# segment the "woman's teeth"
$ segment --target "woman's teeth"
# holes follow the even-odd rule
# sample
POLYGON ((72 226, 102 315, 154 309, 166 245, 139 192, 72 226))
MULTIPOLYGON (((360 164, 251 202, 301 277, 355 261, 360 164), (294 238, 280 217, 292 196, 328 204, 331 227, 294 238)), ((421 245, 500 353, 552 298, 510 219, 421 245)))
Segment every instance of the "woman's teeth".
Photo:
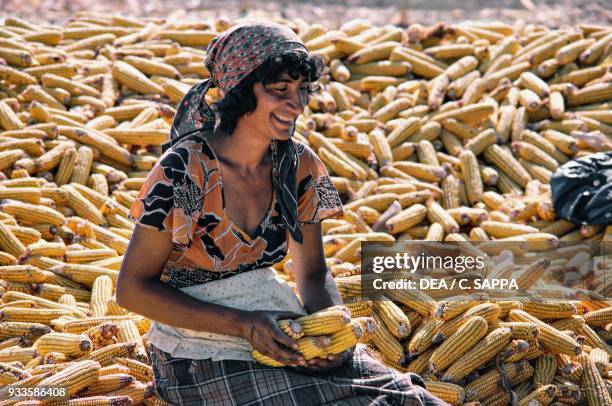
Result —
POLYGON ((274 113, 272 115, 278 120, 284 123, 288 124, 292 123, 293 119, 291 117, 279 115, 278 115, 274 113))

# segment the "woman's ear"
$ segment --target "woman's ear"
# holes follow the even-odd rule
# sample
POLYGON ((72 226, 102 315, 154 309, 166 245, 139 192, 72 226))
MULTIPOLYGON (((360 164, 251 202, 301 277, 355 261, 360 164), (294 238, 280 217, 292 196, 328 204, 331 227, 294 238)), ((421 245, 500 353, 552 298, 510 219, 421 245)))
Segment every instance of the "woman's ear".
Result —
POLYGON ((224 98, 225 94, 223 90, 219 88, 218 91, 219 99, 220 99, 224 98))

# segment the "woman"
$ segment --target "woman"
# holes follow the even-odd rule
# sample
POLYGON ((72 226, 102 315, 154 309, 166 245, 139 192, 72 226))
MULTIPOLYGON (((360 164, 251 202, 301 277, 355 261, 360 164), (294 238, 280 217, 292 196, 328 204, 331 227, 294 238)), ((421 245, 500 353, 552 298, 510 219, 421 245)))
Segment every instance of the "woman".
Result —
POLYGON ((250 22, 229 29, 210 43, 205 64, 212 78, 194 86, 181 101, 171 131, 171 144, 151 171, 130 214, 137 223, 120 272, 116 294, 119 305, 155 320, 150 332, 151 358, 158 392, 168 403, 184 405, 209 405, 428 404, 444 404, 425 390, 418 375, 400 374, 371 359, 362 345, 331 358, 306 361, 294 350, 297 343, 278 328, 275 321, 317 311, 343 302, 326 266, 322 246, 321 219, 342 213, 342 204, 322 162, 309 147, 291 140, 296 120, 322 70, 322 64, 309 54, 297 35, 281 24, 250 22), (271 265, 281 261, 290 247, 300 301, 288 285, 274 275, 271 265), (253 348, 290 366, 285 368, 271 368, 255 363, 250 355, 253 348), (211 85, 218 87, 221 98, 211 109, 204 96, 211 85))

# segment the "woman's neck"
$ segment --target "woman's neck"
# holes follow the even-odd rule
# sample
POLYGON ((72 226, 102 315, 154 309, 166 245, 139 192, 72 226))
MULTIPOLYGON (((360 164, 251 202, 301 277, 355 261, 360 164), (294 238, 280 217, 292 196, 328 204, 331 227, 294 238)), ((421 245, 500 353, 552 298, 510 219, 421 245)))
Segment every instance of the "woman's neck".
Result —
POLYGON ((253 136, 253 134, 237 128, 228 138, 221 131, 215 130, 210 140, 217 158, 225 164, 239 172, 246 175, 259 172, 264 167, 270 164, 271 158, 269 151, 270 147, 270 142, 253 136))

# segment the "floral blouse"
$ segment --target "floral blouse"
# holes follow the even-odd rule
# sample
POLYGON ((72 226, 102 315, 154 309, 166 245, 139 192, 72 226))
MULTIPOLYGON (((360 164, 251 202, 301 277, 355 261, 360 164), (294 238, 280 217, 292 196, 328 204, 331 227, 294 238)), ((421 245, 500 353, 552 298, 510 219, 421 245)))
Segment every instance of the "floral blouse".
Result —
MULTIPOLYGON (((150 172, 130 212, 130 217, 141 226, 172 233, 174 248, 160 278, 164 282, 178 288, 190 286, 232 276, 242 272, 272 265, 281 261, 287 253, 287 234, 274 193, 271 206, 252 238, 226 215, 222 187, 222 179, 216 155, 204 136, 182 141, 164 153, 150 172)), ((294 140, 298 156, 298 166, 296 176, 298 188, 298 220, 300 224, 318 223, 323 219, 344 213, 342 203, 325 167, 319 158, 309 146, 294 140)))

